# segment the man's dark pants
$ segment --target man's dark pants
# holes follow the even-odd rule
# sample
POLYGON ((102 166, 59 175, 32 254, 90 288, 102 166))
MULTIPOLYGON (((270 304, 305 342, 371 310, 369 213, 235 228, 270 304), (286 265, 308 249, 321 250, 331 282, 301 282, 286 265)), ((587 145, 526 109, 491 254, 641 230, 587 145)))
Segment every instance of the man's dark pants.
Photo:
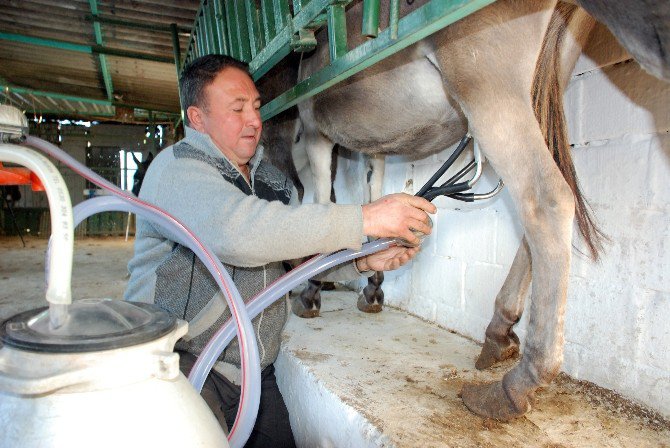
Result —
MULTIPOLYGON (((294 448, 295 444, 289 420, 288 412, 282 396, 278 388, 274 371, 274 366, 270 365, 261 372, 261 395, 258 416, 249 439, 244 448, 270 447, 275 448, 294 448)), ((204 383, 201 395, 223 427, 232 428, 238 409, 240 393, 240 387, 230 382, 223 376, 212 370, 204 383)), ((186 376, 190 372, 197 358, 192 354, 180 351, 180 369, 186 376)))

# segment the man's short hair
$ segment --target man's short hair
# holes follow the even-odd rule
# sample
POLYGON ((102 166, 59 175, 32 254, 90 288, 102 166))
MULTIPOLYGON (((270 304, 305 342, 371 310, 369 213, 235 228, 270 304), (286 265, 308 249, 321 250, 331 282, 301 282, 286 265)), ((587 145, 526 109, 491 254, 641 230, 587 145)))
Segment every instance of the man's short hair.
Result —
POLYGON ((226 55, 210 54, 195 59, 185 66, 180 77, 180 93, 182 106, 183 110, 187 110, 191 106, 196 106, 202 108, 207 108, 206 100, 204 92, 206 87, 213 82, 217 75, 226 68, 236 68, 250 75, 248 67, 248 64, 226 55))

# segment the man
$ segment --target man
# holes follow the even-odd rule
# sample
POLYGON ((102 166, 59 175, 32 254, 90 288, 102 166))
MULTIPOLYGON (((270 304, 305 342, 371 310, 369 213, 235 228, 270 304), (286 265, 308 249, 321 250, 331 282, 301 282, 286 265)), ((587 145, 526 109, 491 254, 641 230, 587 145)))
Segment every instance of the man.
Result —
MULTIPOLYGON (((359 248, 364 237, 400 237, 414 243, 419 241, 410 229, 430 234, 427 212, 434 213, 436 208, 424 199, 402 194, 390 195, 368 205, 298 205, 297 193, 288 179, 275 168, 262 160, 262 148, 258 147, 262 126, 260 118, 260 96, 244 64, 227 56, 209 55, 195 60, 185 68, 180 81, 182 100, 189 122, 184 139, 157 155, 146 174, 140 197, 170 212, 182 221, 210 246, 225 265, 245 301, 284 273, 281 261, 344 248, 359 248)), ((231 315, 215 282, 190 250, 172 241, 168 234, 139 218, 134 257, 129 264, 131 276, 126 293, 126 300, 153 302, 189 322, 189 333, 177 343, 184 373, 188 373, 196 357, 213 334, 231 315)), ((260 351, 262 374, 261 404, 255 427, 247 446, 294 446, 287 410, 276 384, 273 365, 279 350, 282 330, 289 313, 285 300, 279 300, 253 320, 260 351)), ((233 424, 239 400, 239 347, 236 338, 222 354, 205 384, 202 394, 225 429, 233 424)), ((367 271, 396 269, 414 257, 418 248, 393 247, 328 271, 324 279, 334 281, 354 278, 367 271)))

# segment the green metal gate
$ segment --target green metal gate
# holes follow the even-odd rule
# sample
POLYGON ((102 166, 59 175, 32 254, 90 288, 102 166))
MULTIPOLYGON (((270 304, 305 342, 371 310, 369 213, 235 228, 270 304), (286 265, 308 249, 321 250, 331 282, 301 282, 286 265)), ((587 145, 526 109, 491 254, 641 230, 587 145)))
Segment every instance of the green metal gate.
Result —
POLYGON ((315 32, 325 26, 328 32, 330 63, 319 71, 263 106, 260 111, 264 120, 322 91, 400 50, 491 3, 496 0, 433 0, 400 18, 400 0, 390 0, 390 18, 388 26, 379 33, 379 20, 380 0, 364 0, 362 34, 371 38, 363 44, 348 51, 345 8, 352 1, 326 0, 203 0, 196 18, 185 60, 186 64, 199 56, 210 54, 226 54, 249 63, 250 71, 256 81, 292 51, 300 52, 312 50, 316 46, 315 32))

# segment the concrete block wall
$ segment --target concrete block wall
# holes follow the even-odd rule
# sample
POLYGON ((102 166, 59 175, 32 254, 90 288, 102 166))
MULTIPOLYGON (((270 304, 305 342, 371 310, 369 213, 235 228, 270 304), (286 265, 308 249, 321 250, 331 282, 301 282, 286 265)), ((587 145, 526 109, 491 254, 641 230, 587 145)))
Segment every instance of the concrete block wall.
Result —
MULTIPOLYGON (((565 355, 563 370, 575 378, 587 380, 620 393, 670 416, 670 325, 670 199, 668 185, 670 174, 670 86, 644 73, 601 27, 595 33, 585 55, 580 58, 565 95, 566 111, 576 167, 583 191, 604 231, 610 239, 600 262, 595 264, 575 250, 571 269, 565 330, 565 355)), ((494 299, 508 272, 522 235, 514 207, 507 193, 503 193, 485 208, 477 209, 446 199, 438 199, 434 233, 426 242, 415 262, 395 272, 387 273, 384 285, 387 303, 479 341, 483 340, 485 328, 492 315, 494 299)), ((423 160, 409 161, 401 157, 387 157, 384 192, 416 192, 450 153, 451 148, 423 160)), ((368 198, 363 186, 368 170, 365 157, 355 154, 340 154, 335 188, 339 201, 354 203, 368 198)), ((498 180, 495 173, 487 167, 478 188, 482 191, 490 190, 498 180)), ((527 323, 523 318, 516 329, 523 342, 527 323)), ((584 248, 577 239, 577 248, 584 248)))

